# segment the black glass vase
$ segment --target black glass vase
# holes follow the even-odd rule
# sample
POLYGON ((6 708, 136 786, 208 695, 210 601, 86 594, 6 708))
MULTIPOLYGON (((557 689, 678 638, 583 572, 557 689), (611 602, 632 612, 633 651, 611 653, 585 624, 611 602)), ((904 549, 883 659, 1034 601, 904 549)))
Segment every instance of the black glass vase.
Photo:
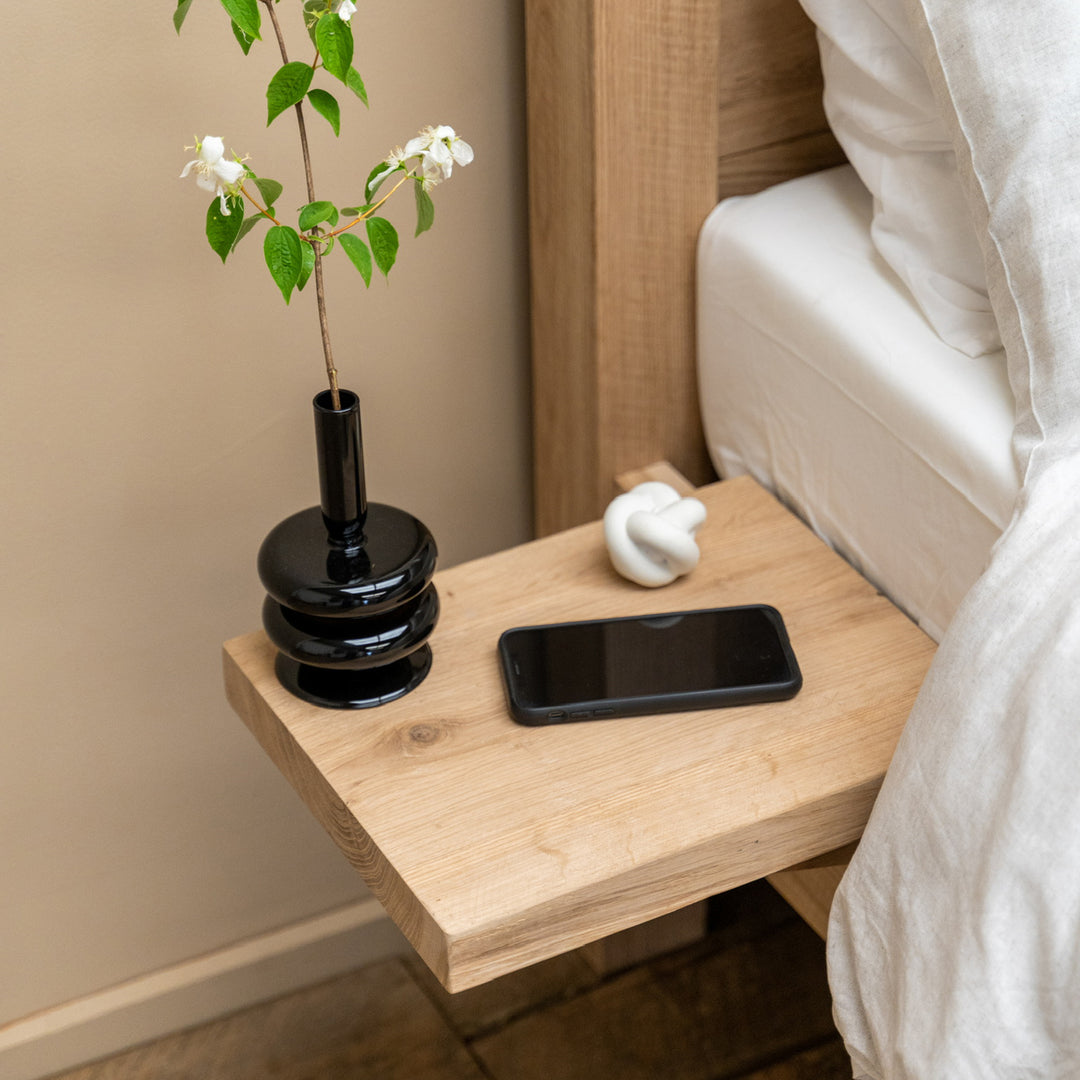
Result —
POLYGON ((390 702, 418 686, 432 665, 429 638, 438 618, 439 604, 432 578, 438 553, 431 533, 417 518, 393 506, 367 502, 358 396, 349 391, 340 391, 341 409, 334 409, 329 389, 314 397, 314 410, 321 504, 286 518, 269 533, 258 552, 258 572, 268 594, 263 607, 263 626, 278 651, 275 668, 279 682, 295 695, 318 706, 333 708, 366 708, 390 702))

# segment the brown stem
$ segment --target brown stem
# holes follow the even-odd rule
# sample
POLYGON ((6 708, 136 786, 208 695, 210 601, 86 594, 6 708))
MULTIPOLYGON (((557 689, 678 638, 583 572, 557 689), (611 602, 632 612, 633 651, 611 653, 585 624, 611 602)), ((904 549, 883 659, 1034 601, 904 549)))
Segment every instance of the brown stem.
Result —
POLYGON ((317 241, 313 245, 315 257, 314 271, 320 322, 320 329, 330 388, 333 408, 337 410, 341 408, 340 397, 336 369, 333 364, 331 344, 325 306, 322 259, 317 241))
POLYGON ((260 214, 276 225, 280 224, 274 216, 255 199, 249 193, 242 183, 240 185, 240 191, 245 198, 251 203, 260 214))
POLYGON ((405 183, 411 179, 416 179, 415 175, 409 172, 398 181, 390 191, 347 225, 332 231, 329 235, 334 238, 351 229, 360 222, 368 219, 405 183))
MULTIPOLYGON (((334 363, 327 316, 320 247, 317 242, 312 244, 315 258, 314 272, 319 323, 327 375, 330 387, 333 409, 341 409, 336 367, 334 363)), ((309 203, 315 201, 314 180, 302 104, 298 102, 295 106, 304 165, 308 199, 309 203)), ((277 39, 283 64, 289 63, 285 42, 277 16, 273 0, 261 0, 267 8, 277 39)))

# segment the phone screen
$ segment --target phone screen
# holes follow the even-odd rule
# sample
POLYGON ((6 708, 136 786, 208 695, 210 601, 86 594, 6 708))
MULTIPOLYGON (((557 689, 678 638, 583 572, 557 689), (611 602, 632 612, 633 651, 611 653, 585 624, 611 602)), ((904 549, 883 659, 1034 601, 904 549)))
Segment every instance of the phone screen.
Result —
POLYGON ((520 628, 504 633, 500 648, 510 704, 516 718, 528 724, 769 700, 790 696, 798 690, 801 680, 780 614, 770 606, 758 605, 520 628))

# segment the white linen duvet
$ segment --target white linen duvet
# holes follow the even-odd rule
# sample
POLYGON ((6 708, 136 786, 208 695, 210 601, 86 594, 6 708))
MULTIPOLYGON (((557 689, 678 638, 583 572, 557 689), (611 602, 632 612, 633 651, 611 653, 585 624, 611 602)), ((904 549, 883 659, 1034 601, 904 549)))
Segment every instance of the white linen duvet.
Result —
POLYGON ((946 632, 901 740, 867 829, 835 900, 827 941, 836 1019, 859 1076, 886 1080, 1008 1080, 1080 1077, 1080 5, 1071 0, 906 0, 907 16, 956 153, 959 176, 985 255, 990 300, 1001 335, 1017 409, 1014 448, 1022 482, 1013 518, 946 632))

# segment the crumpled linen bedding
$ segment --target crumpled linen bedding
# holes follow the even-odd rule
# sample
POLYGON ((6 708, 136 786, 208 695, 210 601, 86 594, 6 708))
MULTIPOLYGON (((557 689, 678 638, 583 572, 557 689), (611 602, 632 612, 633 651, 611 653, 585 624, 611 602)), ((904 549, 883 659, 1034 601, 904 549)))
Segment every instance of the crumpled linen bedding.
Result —
POLYGON ((858 1076, 883 1080, 1000 1080, 1080 1077, 1080 286, 1080 5, 1073 0, 907 0, 924 64, 950 128, 967 197, 984 245, 988 282, 1018 406, 1014 445, 1023 480, 1015 511, 983 574, 962 603, 943 640, 900 742, 866 831, 834 902, 827 947, 835 1014, 858 1076))

